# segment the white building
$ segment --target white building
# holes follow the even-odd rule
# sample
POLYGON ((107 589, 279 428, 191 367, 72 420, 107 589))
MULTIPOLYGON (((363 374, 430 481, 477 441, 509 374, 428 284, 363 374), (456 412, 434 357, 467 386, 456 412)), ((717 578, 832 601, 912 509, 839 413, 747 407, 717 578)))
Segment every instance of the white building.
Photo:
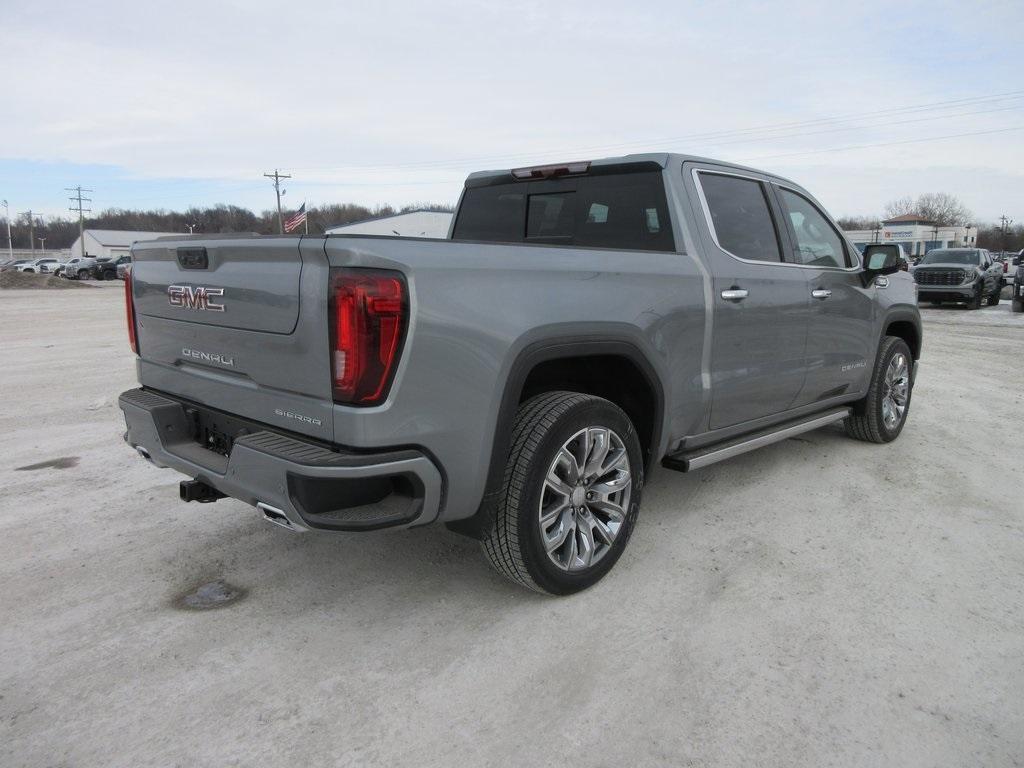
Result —
POLYGON ((902 245, 908 256, 920 256, 935 248, 964 247, 972 247, 976 245, 977 228, 970 225, 953 227, 937 226, 933 222, 915 214, 909 214, 882 221, 880 229, 844 231, 862 253, 866 245, 874 243, 896 243, 902 245))
POLYGON ((135 242, 149 240, 166 236, 181 236, 185 233, 105 230, 85 229, 82 237, 78 238, 71 246, 71 257, 83 256, 83 236, 85 242, 84 255, 95 257, 116 257, 129 254, 131 245, 135 242))
POLYGON ((418 210, 327 228, 327 234, 355 234, 434 238, 443 239, 447 237, 453 214, 449 212, 441 212, 418 210))

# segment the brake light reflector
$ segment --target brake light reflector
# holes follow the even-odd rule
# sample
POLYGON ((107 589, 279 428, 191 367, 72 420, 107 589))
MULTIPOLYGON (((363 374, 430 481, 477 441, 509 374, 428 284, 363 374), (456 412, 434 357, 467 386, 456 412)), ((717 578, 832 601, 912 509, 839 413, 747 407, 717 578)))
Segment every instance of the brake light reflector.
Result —
POLYGON ((131 349, 137 356, 139 352, 137 339, 136 320, 132 287, 132 276, 131 269, 129 266, 125 272, 125 296, 126 318, 129 341, 131 349))
POLYGON ((353 269, 336 271, 332 276, 330 297, 332 349, 332 376, 335 401, 357 405, 374 405, 385 398, 396 367, 407 323, 408 307, 406 288, 403 276, 398 272, 353 269))

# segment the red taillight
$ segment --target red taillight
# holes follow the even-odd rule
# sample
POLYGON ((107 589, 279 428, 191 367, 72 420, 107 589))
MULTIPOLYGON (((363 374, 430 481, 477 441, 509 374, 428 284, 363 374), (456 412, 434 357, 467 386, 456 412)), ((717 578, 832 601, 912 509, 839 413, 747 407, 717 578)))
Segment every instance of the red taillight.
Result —
POLYGON ((125 296, 126 318, 130 347, 135 354, 139 354, 137 338, 135 310, 134 305, 132 287, 132 279, 131 268, 125 270, 125 296))
POLYGON ((332 377, 335 401, 358 405, 373 405, 384 399, 395 370, 407 322, 408 304, 404 279, 399 273, 367 270, 346 270, 334 273, 331 282, 332 377))

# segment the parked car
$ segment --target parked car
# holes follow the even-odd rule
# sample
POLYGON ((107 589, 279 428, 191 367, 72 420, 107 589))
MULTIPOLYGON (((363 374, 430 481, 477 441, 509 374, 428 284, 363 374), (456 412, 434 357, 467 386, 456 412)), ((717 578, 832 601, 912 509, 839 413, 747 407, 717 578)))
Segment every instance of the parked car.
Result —
POLYGON ((124 280, 126 275, 127 270, 131 267, 131 256, 125 258, 122 262, 118 263, 116 270, 116 277, 119 279, 124 280))
POLYGON ((124 255, 116 258, 100 258, 90 271, 92 276, 98 280, 111 280, 118 278, 118 269, 119 265, 130 263, 130 256, 124 255))
POLYGON ((875 243, 866 245, 864 252, 864 258, 867 259, 871 254, 878 253, 891 253, 898 261, 900 270, 905 271, 909 271, 912 264, 902 245, 895 243, 875 243))
POLYGON ((30 259, 19 259, 17 260, 9 260, 0 265, 0 272, 11 271, 18 271, 21 266, 29 263, 30 259))
POLYGON ((47 272, 54 266, 60 264, 60 260, 55 258, 44 257, 26 261, 15 268, 19 271, 27 273, 43 273, 47 272))
POLYGON ((1011 307, 1011 311, 1017 313, 1024 311, 1024 250, 1018 256, 1018 264, 1016 272, 1011 296, 1012 300, 1011 307))
POLYGON ((689 156, 650 154, 469 175, 448 241, 353 235, 162 240, 136 244, 125 292, 129 334, 141 386, 120 395, 128 444, 153 464, 183 472, 182 499, 207 502, 230 495, 257 507, 266 519, 293 531, 361 531, 439 523, 480 540, 493 567, 520 586, 565 595, 592 585, 612 568, 631 537, 647 475, 656 464, 686 472, 841 420, 852 438, 880 444, 896 439, 907 421, 922 335, 913 281, 890 253, 876 253, 864 261, 810 192, 776 175, 689 156))
POLYGON ((939 305, 945 302, 964 302, 971 309, 979 308, 987 301, 989 306, 997 305, 1002 287, 1002 268, 993 261, 986 250, 974 248, 943 248, 929 251, 913 270, 913 276, 918 288, 919 299, 939 305))
POLYGON ((1006 285, 1013 285, 1016 280, 1017 270, 1022 261, 1022 255, 1014 252, 1006 255, 1002 262, 1003 276, 1003 283, 1006 285))

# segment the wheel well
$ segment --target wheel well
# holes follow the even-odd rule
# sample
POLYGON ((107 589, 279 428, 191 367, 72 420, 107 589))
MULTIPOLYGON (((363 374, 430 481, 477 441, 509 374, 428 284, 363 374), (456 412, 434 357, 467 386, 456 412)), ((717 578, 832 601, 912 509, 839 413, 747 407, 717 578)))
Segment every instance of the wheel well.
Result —
POLYGON ((642 370, 629 358, 617 355, 588 355, 553 359, 541 362, 531 369, 524 383, 519 399, 520 403, 538 394, 558 390, 571 390, 601 397, 618 405, 630 419, 637 431, 646 466, 650 466, 657 447, 654 442, 656 432, 657 400, 652 384, 642 370))
POLYGON ((886 328, 885 335, 894 336, 901 338, 906 342, 911 351, 912 355, 915 360, 919 358, 920 354, 920 335, 917 328, 912 322, 900 320, 890 323, 886 328))

